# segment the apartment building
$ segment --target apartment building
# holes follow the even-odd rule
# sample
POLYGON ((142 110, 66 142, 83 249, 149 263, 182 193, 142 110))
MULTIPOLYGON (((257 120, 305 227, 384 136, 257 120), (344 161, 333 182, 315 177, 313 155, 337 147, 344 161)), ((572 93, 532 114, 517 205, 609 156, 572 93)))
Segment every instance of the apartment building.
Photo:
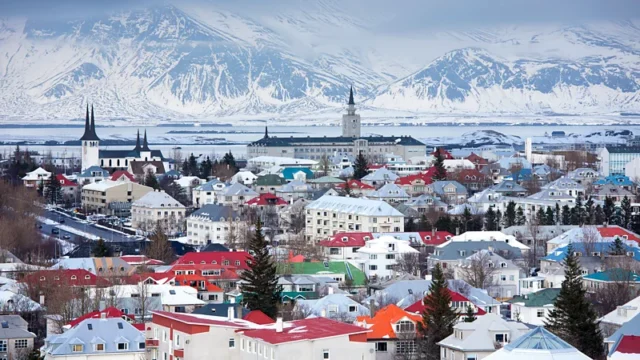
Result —
POLYGON ((305 207, 306 215, 306 227, 305 231, 307 239, 312 240, 324 239, 328 236, 344 231, 371 232, 404 232, 404 215, 390 205, 383 201, 326 195, 310 203, 305 207))
POLYGON ((96 183, 86 184, 82 189, 82 206, 86 211, 100 214, 115 215, 118 211, 116 206, 109 206, 118 203, 123 204, 130 204, 141 198, 148 193, 153 191, 153 188, 135 183, 119 182, 115 182, 107 180, 96 183))
POLYGON ((397 267, 398 262, 405 256, 418 256, 419 251, 410 246, 410 242, 403 240, 398 240, 391 236, 380 236, 382 237, 367 241, 364 246, 357 250, 353 262, 359 265, 369 278, 388 279, 399 273, 397 267))
POLYGON ((236 231, 240 224, 240 218, 239 213, 229 206, 225 206, 216 204, 208 204, 193 212, 186 220, 187 240, 189 244, 202 245, 213 243, 223 244, 227 242, 230 231, 236 231))
POLYGON ((151 191, 132 203, 131 212, 131 221, 134 228, 150 231, 154 229, 157 223, 161 224, 166 233, 171 234, 177 233, 182 231, 184 227, 184 218, 186 210, 185 206, 163 191, 151 191))

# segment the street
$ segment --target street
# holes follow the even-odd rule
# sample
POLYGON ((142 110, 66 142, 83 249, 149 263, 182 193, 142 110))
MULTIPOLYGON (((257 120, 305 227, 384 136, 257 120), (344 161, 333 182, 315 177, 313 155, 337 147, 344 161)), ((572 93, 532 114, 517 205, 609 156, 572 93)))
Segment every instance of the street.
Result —
POLYGON ((85 233, 93 235, 94 237, 101 238, 106 241, 132 241, 139 240, 134 237, 104 228, 98 227, 91 223, 86 223, 78 219, 63 215, 50 210, 45 210, 42 215, 44 217, 58 223, 64 219, 64 223, 57 225, 53 225, 41 223, 42 227, 41 231, 45 234, 48 235, 63 239, 66 234, 72 239, 73 239, 77 236, 88 238, 79 234, 81 233, 85 233), (59 236, 51 233, 52 228, 62 226, 59 236), (78 234, 64 230, 65 225, 78 231, 78 234))

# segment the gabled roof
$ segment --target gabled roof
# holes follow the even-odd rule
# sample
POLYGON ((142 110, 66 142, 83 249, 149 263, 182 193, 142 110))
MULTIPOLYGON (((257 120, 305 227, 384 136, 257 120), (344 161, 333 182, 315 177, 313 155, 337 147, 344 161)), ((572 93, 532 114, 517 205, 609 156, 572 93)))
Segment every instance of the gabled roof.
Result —
POLYGON ((188 218, 205 218, 213 222, 227 221, 231 218, 235 219, 239 217, 239 214, 232 207, 223 205, 215 204, 206 204, 199 209, 192 213, 188 218))
POLYGON ((454 333, 441 341, 439 345, 464 351, 482 351, 491 352, 495 351, 495 339, 494 334, 499 331, 508 335, 510 339, 516 339, 525 334, 530 330, 525 324, 513 321, 508 321, 497 314, 490 313, 477 318, 473 323, 461 322, 453 326, 455 330, 461 330, 465 333, 462 339, 454 333))
POLYGON ((247 337, 257 339, 272 344, 279 344, 309 340, 315 340, 340 336, 344 336, 367 333, 367 330, 357 326, 343 323, 325 318, 317 317, 287 322, 283 323, 281 332, 276 331, 276 324, 271 324, 271 326, 263 326, 262 328, 237 330, 237 332, 247 337))
POLYGON ((129 322, 135 321, 135 317, 132 315, 125 314, 120 310, 114 307, 108 307, 102 310, 96 310, 83 315, 73 320, 68 324, 70 327, 74 327, 86 319, 93 318, 101 318, 102 314, 104 314, 106 318, 113 318, 124 319, 129 322))
POLYGON ((329 176, 322 176, 322 177, 315 179, 311 179, 307 181, 308 183, 323 184, 341 184, 345 182, 345 181, 338 178, 333 177, 329 176))
POLYGON ((155 173, 157 175, 164 174, 165 170, 164 163, 161 161, 153 160, 155 161, 139 161, 133 160, 129 162, 129 166, 133 173, 137 175, 146 175, 145 169, 149 166, 153 166, 156 168, 155 173))
POLYGON ((407 319, 415 323, 422 322, 422 316, 404 310, 394 304, 390 304, 376 312, 374 316, 361 316, 357 317, 356 324, 372 331, 367 334, 367 339, 398 339, 393 325, 394 324, 402 319, 407 319))
POLYGON ((98 166, 91 166, 83 171, 82 173, 77 176, 80 177, 86 177, 88 178, 97 176, 106 178, 110 176, 108 171, 98 166), (96 173, 96 175, 93 174, 96 173))
POLYGON ((399 178, 399 176, 391 171, 385 168, 379 168, 362 178, 362 181, 367 181, 371 182, 376 181, 390 181, 392 182, 399 178))
POLYGON ((370 216, 404 216, 400 212, 384 201, 378 200, 373 200, 326 195, 310 203, 305 208, 309 210, 328 210, 339 211, 345 213, 350 213, 355 215, 370 216))
POLYGON ((234 183, 221 191, 222 195, 227 196, 258 196, 259 194, 255 191, 251 189, 240 183, 234 183))
POLYGON ((522 303, 526 307, 541 307, 553 305, 556 299, 560 292, 561 288, 546 288, 530 294, 526 295, 518 295, 507 301, 508 302, 513 304, 516 303, 522 303))
POLYGON ((519 192, 526 193, 527 191, 524 187, 520 185, 516 182, 512 180, 505 180, 500 183, 493 186, 491 189, 496 192, 504 192, 509 193, 514 192, 518 193, 519 192))
POLYGON ((161 191, 150 191, 137 200, 133 202, 132 206, 148 208, 184 209, 186 207, 165 192, 161 191))
POLYGON ((84 320, 64 333, 57 335, 50 335, 46 340, 47 344, 55 344, 58 346, 45 346, 44 350, 47 354, 63 356, 79 355, 119 353, 133 353, 144 354, 146 350, 138 345, 145 342, 145 338, 144 334, 126 321, 118 318, 97 318, 99 319, 89 318, 84 320), (104 351, 97 352, 92 344, 95 343, 95 338, 104 343, 104 351), (118 342, 128 342, 128 346, 127 350, 117 350, 118 342), (74 352, 71 345, 82 345, 82 351, 78 352, 74 352))
POLYGON ((62 174, 56 174, 56 178, 62 187, 71 187, 79 185, 76 182, 72 181, 67 178, 62 174))
POLYGON ((255 185, 258 186, 278 186, 283 185, 287 183, 285 179, 282 177, 278 175, 274 174, 268 174, 266 175, 260 176, 259 175, 255 181, 255 185))
POLYGON ((253 198, 246 202, 246 205, 253 206, 265 206, 269 205, 280 206, 288 205, 288 202, 282 198, 275 195, 271 193, 264 193, 257 197, 253 198))
POLYGON ((225 188, 223 187, 229 186, 228 185, 216 179, 214 179, 207 182, 196 187, 195 190, 204 191, 214 191, 215 189, 214 185, 219 184, 224 185, 221 187, 225 188))
MULTIPOLYGON (((424 299, 421 299, 403 309, 406 311, 417 314, 421 314, 427 309, 423 302, 424 299)), ((457 292, 453 291, 449 289, 449 293, 451 297, 451 302, 466 302, 473 304, 468 298, 461 294, 457 292)), ((481 308, 477 308, 476 315, 485 315, 486 311, 482 310, 481 308)), ((460 313, 461 316, 466 313, 460 313)))
POLYGON ((361 247, 365 246, 366 241, 373 239, 373 234, 369 232, 345 232, 341 233, 338 233, 330 237, 326 240, 318 242, 318 246, 329 247, 361 247))
POLYGON ((445 180, 441 181, 436 181, 429 185, 432 189, 435 194, 443 195, 445 194, 444 187, 454 186, 457 194, 467 194, 467 190, 465 186, 461 184, 457 181, 449 180, 445 180))
POLYGON ((107 286, 111 284, 106 279, 99 277, 85 269, 72 269, 66 268, 62 270, 53 269, 37 271, 26 275, 22 281, 35 283, 44 282, 57 284, 62 287, 85 286, 107 286))
POLYGON ((369 196, 371 197, 383 199, 388 198, 403 198, 407 199, 410 197, 404 189, 393 183, 387 183, 376 191, 372 192, 369 196))
POLYGON ((422 180, 426 186, 426 184, 431 184, 432 182, 432 176, 428 175, 425 173, 419 173, 417 174, 413 174, 397 178, 394 182, 397 185, 406 186, 411 185, 418 180, 422 180))
POLYGON ((248 269, 248 265, 245 261, 253 259, 250 254, 244 251, 231 251, 227 252, 190 252, 179 258, 174 264, 200 264, 202 261, 206 264, 212 264, 215 260, 215 263, 224 265, 224 261, 229 261, 229 265, 237 266, 241 269, 248 269), (236 261, 240 261, 239 265, 236 265, 236 261))
MULTIPOLYGON (((355 179, 351 179, 346 182, 349 184, 350 189, 363 190, 374 190, 376 189, 372 186, 364 183, 359 180, 355 179)), ((346 183, 341 183, 337 185, 334 187, 337 189, 344 189, 346 185, 346 183)))
POLYGON ((281 173, 283 178, 287 180, 291 180, 294 179, 294 175, 299 172, 301 172, 305 173, 307 179, 309 179, 313 178, 314 174, 309 168, 303 167, 288 167, 283 169, 281 173))
POLYGON ((442 261, 463 259, 473 254, 474 251, 487 250, 494 252, 502 253, 507 252, 517 258, 522 258, 522 253, 521 249, 500 241, 466 241, 452 241, 450 242, 439 246, 435 254, 431 255, 430 258, 442 261))
POLYGON ((135 182, 135 178, 132 174, 125 170, 116 170, 111 176, 110 180, 115 181, 116 181, 119 179, 123 176, 129 179, 130 181, 135 182))
POLYGON ((640 336, 628 335, 624 335, 620 340, 612 349, 609 356, 615 356, 614 353, 629 354, 636 354, 636 356, 640 356, 640 336))

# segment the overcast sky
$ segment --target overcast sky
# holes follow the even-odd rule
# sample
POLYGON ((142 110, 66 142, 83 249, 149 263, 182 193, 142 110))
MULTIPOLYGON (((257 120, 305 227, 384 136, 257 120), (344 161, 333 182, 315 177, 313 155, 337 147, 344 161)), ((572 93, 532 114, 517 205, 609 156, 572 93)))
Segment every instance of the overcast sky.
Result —
MULTIPOLYGON (((598 20, 617 20, 640 17, 640 0, 339 0, 335 4, 354 14, 375 19, 375 26, 378 30, 395 32, 414 31, 418 29, 446 29, 485 25, 558 22, 577 23, 598 20)), ((159 4, 179 0, 0 0, 0 16, 13 15, 34 16, 46 18, 78 18, 103 14, 107 12, 159 4)), ((207 2, 254 16, 262 14, 273 15, 291 8, 307 7, 316 0, 189 0, 187 1, 207 2)))

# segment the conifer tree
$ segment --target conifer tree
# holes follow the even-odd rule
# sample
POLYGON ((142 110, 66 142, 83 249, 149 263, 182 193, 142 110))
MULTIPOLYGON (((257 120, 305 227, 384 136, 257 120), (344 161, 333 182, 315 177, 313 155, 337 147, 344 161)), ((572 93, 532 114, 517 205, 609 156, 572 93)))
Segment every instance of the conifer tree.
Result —
POLYGON ((485 214, 485 220, 484 227, 486 231, 496 231, 496 213, 493 209, 493 207, 489 207, 485 214))
POLYGON ((404 231, 407 232, 413 232, 417 230, 417 227, 415 223, 415 219, 412 217, 407 217, 405 221, 404 231))
POLYGON ((189 163, 187 159, 185 159, 182 164, 182 170, 181 172, 183 176, 189 176, 189 163))
POLYGON ((518 206, 516 213, 516 225, 517 225, 521 226, 525 224, 526 220, 524 213, 524 212, 521 206, 518 206))
POLYGON ((447 178, 447 174, 446 169, 444 166, 444 161, 445 159, 440 148, 438 148, 435 153, 435 160, 433 165, 435 169, 435 172, 431 179, 434 181, 439 181, 446 180, 447 178))
POLYGON ((147 171, 143 180, 143 185, 150 187, 156 190, 160 189, 160 185, 155 175, 152 171, 147 171))
POLYGON ((363 153, 359 153, 355 161, 354 166, 354 175, 353 175, 355 179, 359 180, 366 176, 368 174, 369 170, 369 165, 367 160, 363 153))
POLYGON ((425 308, 422 314, 422 321, 418 323, 418 328, 421 338, 419 344, 419 350, 423 358, 433 360, 440 359, 440 353, 438 343, 453 332, 453 325, 458 321, 458 314, 451 306, 451 294, 446 280, 440 264, 437 264, 433 270, 431 283, 428 294, 423 301, 425 308))
POLYGON ((175 255, 173 249, 165 232, 161 222, 157 220, 153 234, 149 238, 150 242, 146 246, 144 253, 147 257, 165 262, 167 264, 171 263, 174 259, 175 255))
POLYGON ((431 231, 432 229, 432 225, 428 218, 427 218, 425 214, 422 214, 422 215, 420 218, 418 226, 420 232, 421 231, 431 231))
POLYGON ((509 201, 509 202, 506 207, 504 219, 505 217, 505 227, 510 227, 516 225, 516 205, 514 201, 509 201))
POLYGON ((245 282, 241 287, 244 296, 242 302, 250 310, 260 310, 268 316, 275 319, 278 312, 278 306, 281 301, 282 286, 278 284, 278 278, 276 265, 267 247, 267 243, 262 232, 262 222, 258 220, 255 227, 255 233, 249 243, 249 251, 253 257, 249 269, 242 272, 239 278, 245 282))
POLYGON ((198 165, 197 160, 193 153, 191 153, 188 159, 188 172, 184 175, 191 176, 196 176, 198 173, 198 165))
POLYGON ((476 320, 475 312, 474 311, 473 307, 470 305, 468 305, 466 310, 466 314, 464 318, 463 319, 464 322, 472 322, 476 320))
POLYGON ((555 215, 554 224, 561 225, 562 225, 562 222, 561 209, 558 202, 555 205, 555 215))
POLYGON ((63 202, 63 197, 61 184, 56 176, 55 172, 52 172, 50 178, 47 182, 46 188, 44 191, 46 198, 47 203, 52 204, 57 204, 63 202))
POLYGON ((497 231, 500 231, 502 227, 502 223, 503 219, 502 212, 498 209, 496 212, 496 214, 495 227, 497 231))
POLYGON ((592 197, 589 197, 584 206, 584 223, 586 224, 593 225, 594 223, 595 212, 594 203, 592 197))
POLYGON ((469 223, 472 221, 473 217, 471 213, 471 212, 467 206, 465 206, 464 211, 462 216, 463 226, 464 232, 469 231, 469 223))
POLYGON ((455 233, 456 231, 455 227, 449 215, 441 215, 438 219, 434 225, 435 228, 439 230, 451 232, 449 233, 455 233))
POLYGON ((545 225, 555 225, 555 216, 554 212, 551 207, 547 207, 545 214, 545 225))
POLYGON ((604 203, 603 210, 605 217, 605 221, 609 223, 611 222, 613 215, 615 211, 615 204, 613 198, 607 196, 605 199, 604 203))
POLYGON ((110 257, 111 255, 111 249, 106 245, 105 241, 101 238, 96 241, 95 245, 92 250, 93 257, 110 257))
POLYGON ((583 286, 581 269, 579 265, 578 258, 574 253, 573 245, 569 244, 564 262, 565 274, 565 279, 562 283, 561 290, 545 323, 546 328, 591 358, 600 359, 604 354, 603 337, 597 319, 597 315, 591 304, 585 297, 586 292, 583 286))
POLYGON ((562 224, 565 225, 571 225, 571 211, 567 204, 562 207, 562 224))
POLYGON ((538 207, 538 209, 536 213, 536 221, 538 225, 545 225, 546 217, 545 211, 544 211, 542 207, 538 207))
POLYGON ((632 210, 631 203, 630 199, 626 196, 625 195, 623 199, 621 202, 621 209, 622 213, 621 216, 622 220, 622 224, 621 225, 625 228, 629 229, 631 224, 632 210))
POLYGON ((610 254, 613 255, 625 255, 626 251, 625 245, 621 238, 620 237, 616 237, 614 241, 610 246, 610 254))
POLYGON ((236 162, 234 157, 231 151, 229 151, 229 152, 225 154, 222 160, 223 163, 227 165, 231 168, 237 168, 236 162))
POLYGON ((595 213, 594 218, 594 225, 603 225, 603 224, 606 220, 606 216, 603 209, 601 205, 597 205, 595 208, 594 213, 595 213))
POLYGON ((582 196, 578 194, 573 210, 575 210, 574 215, 575 219, 572 219, 572 222, 574 222, 574 225, 583 225, 585 221, 585 217, 583 205, 582 196))

